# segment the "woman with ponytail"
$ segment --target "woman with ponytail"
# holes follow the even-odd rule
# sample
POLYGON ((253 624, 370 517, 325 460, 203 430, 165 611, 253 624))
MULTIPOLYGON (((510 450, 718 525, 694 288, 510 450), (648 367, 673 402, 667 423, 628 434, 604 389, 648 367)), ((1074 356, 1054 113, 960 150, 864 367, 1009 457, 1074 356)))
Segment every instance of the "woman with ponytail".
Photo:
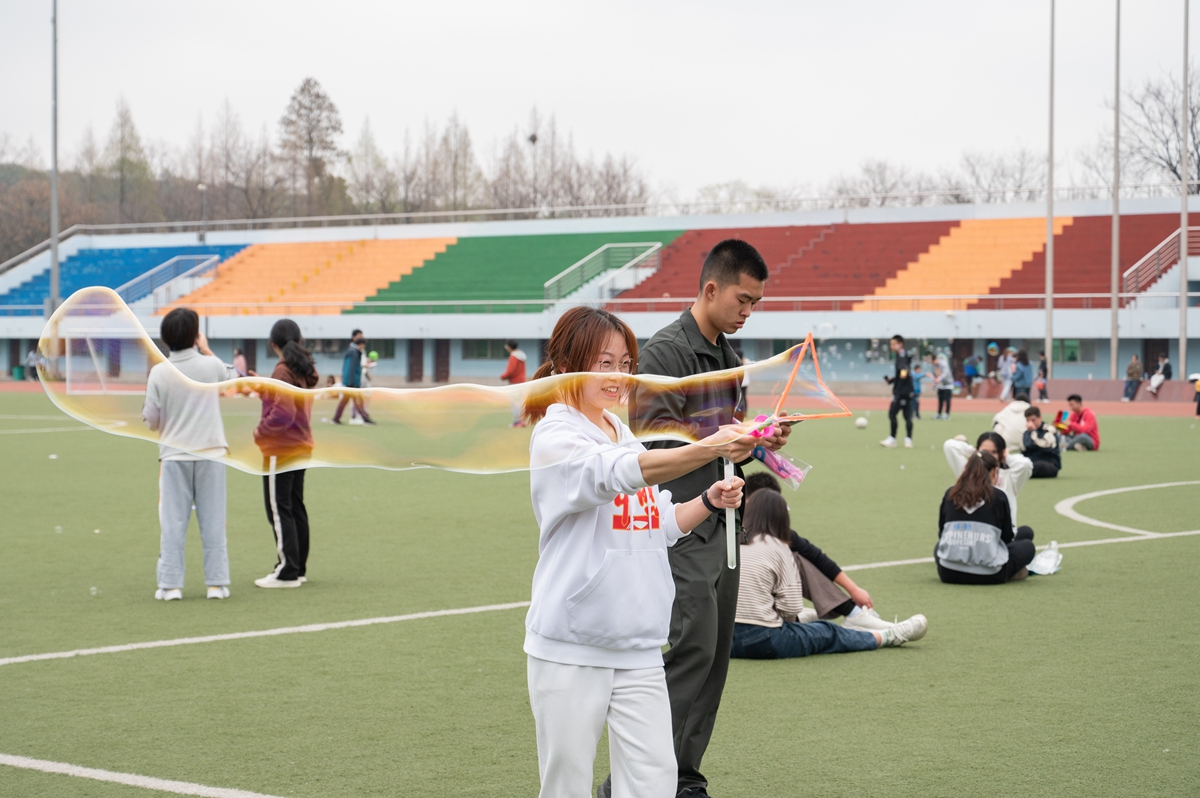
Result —
MULTIPOLYGON (((278 562, 271 573, 254 583, 262 588, 283 588, 298 587, 305 581, 306 563, 309 547, 309 530, 307 513, 304 503, 304 469, 295 467, 308 459, 314 446, 310 421, 312 400, 310 396, 271 385, 263 385, 258 388, 262 401, 262 416, 253 436, 264 457, 264 494, 267 516, 275 537, 278 562)), ((298 325, 290 319, 281 319, 275 323, 270 332, 270 347, 280 357, 271 375, 272 379, 301 390, 317 386, 318 376, 312 356, 306 348, 298 325)))
POLYGON ((935 559, 941 581, 954 584, 996 584, 1023 579, 1028 575, 1027 567, 1035 555, 1032 530, 1024 526, 1014 533, 1009 500, 999 486, 999 461, 990 451, 979 450, 969 456, 957 481, 944 495, 939 514, 939 541, 935 550, 935 559))

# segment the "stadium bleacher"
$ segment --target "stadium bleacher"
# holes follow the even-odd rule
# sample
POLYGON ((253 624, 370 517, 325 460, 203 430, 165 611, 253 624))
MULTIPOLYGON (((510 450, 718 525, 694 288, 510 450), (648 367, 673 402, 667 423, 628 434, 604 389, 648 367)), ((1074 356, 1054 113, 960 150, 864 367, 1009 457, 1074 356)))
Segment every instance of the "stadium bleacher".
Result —
POLYGON ((463 238, 429 261, 421 268, 381 289, 350 311, 362 313, 427 312, 474 312, 483 308, 466 306, 460 311, 453 306, 403 307, 375 304, 388 301, 491 300, 537 299, 539 304, 519 305, 509 310, 541 311, 545 282, 604 245, 612 243, 659 242, 668 245, 680 235, 680 231, 544 235, 506 236, 463 238))
POLYGON ((340 314, 380 289, 402 279, 455 244, 455 238, 376 240, 266 244, 252 245, 219 267, 213 280, 179 300, 176 305, 215 303, 207 315, 231 315, 258 314, 264 311, 321 315, 340 314), (314 302, 340 304, 315 306, 302 304, 314 302), (299 303, 291 310, 288 303, 299 303))
MULTIPOLYGON (((63 260, 60 265, 60 292, 64 298, 82 288, 94 286, 117 288, 177 256, 190 255, 215 255, 224 261, 244 249, 246 245, 216 245, 212 246, 190 246, 114 249, 85 249, 63 260)), ((13 315, 41 315, 41 306, 49 294, 50 275, 47 269, 0 295, 0 306, 36 305, 38 310, 13 311, 13 315)), ((131 297, 130 302, 139 298, 131 297)))
MULTIPOLYGON (((1055 238, 1055 290, 1061 293, 1104 293, 1110 291, 1111 247, 1111 218, 1107 216, 1078 217, 1055 238)), ((1120 223, 1120 269, 1122 273, 1179 228, 1180 215, 1176 214, 1143 214, 1122 216, 1120 223)), ((1045 251, 1041 248, 1019 269, 987 293, 993 294, 1037 294, 1045 291, 1045 251)), ((1096 304, 1092 300, 1058 298, 1055 307, 1078 308, 1096 304)), ((1023 300, 1004 300, 1002 307, 1012 309, 1040 307, 1037 299, 1023 300)), ((994 303, 982 299, 970 307, 995 307, 994 303)), ((1192 214, 1189 224, 1196 224, 1200 215, 1192 214)), ((1045 219, 1039 219, 1040 223, 1044 232, 1045 219)))

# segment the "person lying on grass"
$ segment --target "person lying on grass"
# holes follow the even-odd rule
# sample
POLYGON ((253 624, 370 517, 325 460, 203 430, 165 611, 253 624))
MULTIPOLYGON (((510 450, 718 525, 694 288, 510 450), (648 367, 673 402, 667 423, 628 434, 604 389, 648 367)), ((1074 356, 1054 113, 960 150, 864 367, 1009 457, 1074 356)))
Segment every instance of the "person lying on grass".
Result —
MULTIPOLYGON (((813 603, 814 609, 806 607, 796 618, 800 623, 843 616, 843 627, 865 631, 882 631, 894 625, 883 620, 874 609, 871 595, 858 585, 829 557, 818 546, 789 529, 789 546, 799 571, 804 597, 813 603)), ((771 490, 782 495, 780 481, 771 473, 763 471, 746 476, 744 492, 747 502, 758 490, 771 490)))
POLYGON ((758 490, 746 503, 740 550, 740 582, 731 655, 736 658, 765 659, 802 657, 816 654, 874 650, 881 647, 890 647, 921 639, 927 632, 926 616, 917 615, 885 629, 868 631, 845 627, 827 621, 799 622, 795 619, 803 609, 802 580, 790 549, 791 525, 787 502, 781 494, 771 490, 758 490))
POLYGON ((1009 501, 997 484, 1000 472, 999 462, 992 452, 980 450, 969 457, 956 483, 946 491, 939 510, 938 533, 939 538, 934 555, 939 577, 942 582, 950 584, 997 584, 1027 578, 1027 567, 1036 555, 1032 529, 1023 526, 1014 533, 1009 501))

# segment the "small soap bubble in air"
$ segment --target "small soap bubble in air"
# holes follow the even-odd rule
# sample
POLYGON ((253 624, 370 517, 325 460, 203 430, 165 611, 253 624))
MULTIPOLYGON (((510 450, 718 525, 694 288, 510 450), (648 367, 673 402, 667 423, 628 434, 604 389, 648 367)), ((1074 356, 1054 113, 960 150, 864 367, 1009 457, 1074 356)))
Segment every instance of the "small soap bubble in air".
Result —
POLYGON ((900 467, 901 470, 904 470, 906 466, 902 465, 900 467))

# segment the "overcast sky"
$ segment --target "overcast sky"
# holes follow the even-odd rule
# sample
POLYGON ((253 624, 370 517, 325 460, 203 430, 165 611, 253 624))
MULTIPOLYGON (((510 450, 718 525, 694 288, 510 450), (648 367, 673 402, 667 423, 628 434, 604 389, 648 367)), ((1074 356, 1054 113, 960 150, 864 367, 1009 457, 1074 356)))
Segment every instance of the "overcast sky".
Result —
MULTIPOLYGON (((470 127, 480 158, 487 162, 498 140, 525 123, 533 106, 571 132, 582 153, 628 153, 636 158, 657 186, 688 197, 700 186, 737 179, 771 186, 817 185, 874 157, 932 171, 955 162, 963 150, 1046 149, 1049 0, 910 2, 627 2, 390 2, 386 0, 202 0, 59 0, 59 84, 60 156, 68 166, 89 123, 103 141, 119 96, 126 97, 144 140, 182 145, 202 114, 207 124, 227 97, 252 132, 267 124, 273 135, 291 93, 305 76, 317 77, 339 107, 346 128, 342 146, 349 149, 367 116, 385 153, 400 150, 404 133, 457 111, 470 127)), ((1058 0, 1057 152, 1064 158, 1111 127, 1115 0, 1058 0)), ((22 144, 32 136, 48 160, 50 116, 50 0, 3 0, 0 4, 0 130, 22 144)), ((1126 88, 1182 70, 1182 3, 1177 0, 1125 0, 1122 11, 1122 83, 1126 88)))

